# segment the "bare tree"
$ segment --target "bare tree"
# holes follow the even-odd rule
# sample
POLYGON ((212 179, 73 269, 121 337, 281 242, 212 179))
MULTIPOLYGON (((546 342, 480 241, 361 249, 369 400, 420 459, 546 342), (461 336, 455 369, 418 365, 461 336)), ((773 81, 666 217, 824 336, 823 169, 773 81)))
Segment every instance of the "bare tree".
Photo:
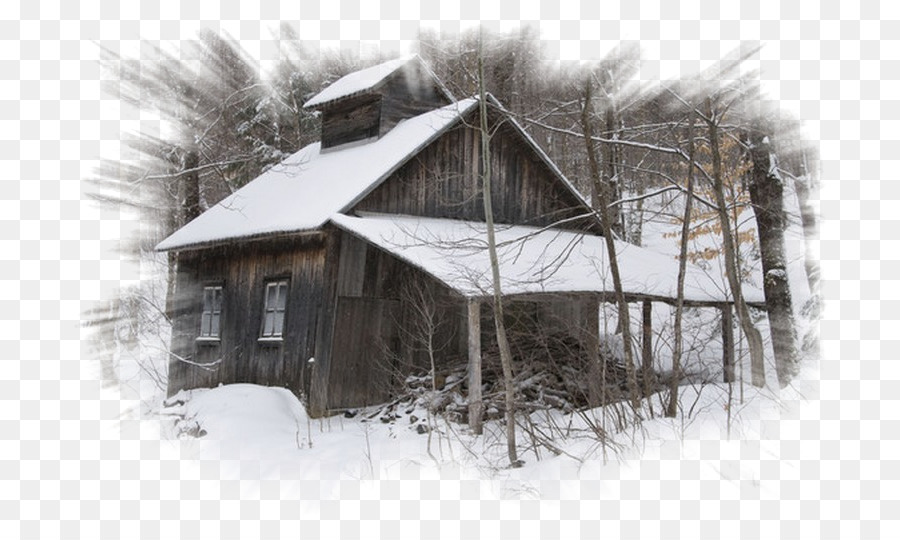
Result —
POLYGON ((628 305, 623 290, 613 235, 611 219, 608 210, 607 186, 600 180, 601 174, 592 134, 593 88, 593 75, 589 72, 585 79, 582 115, 582 129, 588 157, 591 177, 596 185, 602 186, 597 191, 598 212, 601 220, 608 256, 618 310, 619 324, 622 333, 624 346, 624 360, 631 396, 632 404, 636 411, 640 404, 640 398, 631 345, 631 337, 628 305))
POLYGON ((487 234, 487 242, 492 274, 494 322, 503 372, 505 388, 507 435, 507 449, 510 466, 517 467, 522 465, 517 456, 515 421, 515 391, 513 382, 512 357, 504 323, 502 293, 494 228, 491 185, 492 179, 490 146, 491 138, 488 123, 488 105, 484 82, 484 67, 481 57, 482 41, 479 42, 478 81, 482 171, 482 182, 483 200, 487 234))
POLYGON ((666 411, 666 415, 673 418, 677 415, 678 395, 678 388, 682 378, 681 369, 681 360, 683 349, 682 323, 684 303, 684 286, 686 271, 693 196, 694 170, 693 166, 694 156, 694 115, 691 111, 688 120, 688 150, 689 162, 687 176, 687 193, 685 200, 680 242, 679 265, 674 321, 674 340, 672 358, 673 364, 669 400, 666 411))
MULTIPOLYGON (((405 341, 408 348, 415 352, 423 352, 428 359, 430 389, 426 401, 427 422, 428 423, 426 451, 432 459, 437 461, 432 452, 432 438, 437 425, 434 415, 439 412, 443 404, 439 395, 437 366, 438 358, 442 351, 448 347, 450 340, 442 335, 448 322, 440 317, 440 306, 433 290, 424 283, 421 277, 410 275, 401 294, 403 309, 407 314, 406 324, 401 324, 401 340, 405 341)), ((394 375, 400 380, 404 380, 408 366, 402 366, 394 375)), ((389 364, 402 363, 397 359, 392 359, 389 364)), ((396 370, 394 366, 388 366, 387 369, 396 370)))
POLYGON ((726 275, 741 326, 747 338, 751 360, 751 377, 753 386, 761 387, 765 386, 765 369, 763 355, 763 341, 760 333, 753 323, 743 294, 737 259, 737 251, 725 196, 723 165, 720 142, 721 136, 721 126, 729 110, 741 96, 734 97, 730 102, 721 103, 709 95, 705 100, 705 113, 697 113, 707 127, 708 141, 711 153, 713 187, 719 220, 722 231, 722 237, 726 275))

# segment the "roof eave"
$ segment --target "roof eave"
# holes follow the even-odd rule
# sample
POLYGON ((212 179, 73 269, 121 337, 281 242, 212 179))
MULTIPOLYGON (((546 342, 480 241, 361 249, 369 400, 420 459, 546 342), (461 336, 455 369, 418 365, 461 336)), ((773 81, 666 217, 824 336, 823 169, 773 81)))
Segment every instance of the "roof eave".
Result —
POLYGON ((318 112, 321 112, 325 109, 339 103, 363 96, 375 94, 383 82, 377 85, 332 99, 331 100, 315 103, 311 105, 304 104, 302 108, 318 112))
POLYGON ((314 236, 324 234, 322 227, 323 224, 313 229, 305 229, 294 231, 289 231, 267 232, 227 238, 182 244, 177 244, 173 246, 166 246, 160 247, 165 243, 165 239, 154 247, 154 251, 162 253, 173 252, 193 251, 218 247, 236 244, 243 244, 258 241, 278 240, 288 238, 297 237, 314 236))
POLYGON ((386 75, 380 80, 367 88, 324 101, 318 102, 313 102, 319 94, 317 94, 303 105, 303 109, 308 109, 316 111, 321 111, 325 108, 330 107, 343 101, 352 99, 361 96, 375 93, 383 87, 392 76, 412 63, 416 61, 430 79, 440 93, 450 104, 457 101, 457 100, 450 91, 422 59, 417 54, 410 57, 407 61, 400 65, 393 71, 386 75))

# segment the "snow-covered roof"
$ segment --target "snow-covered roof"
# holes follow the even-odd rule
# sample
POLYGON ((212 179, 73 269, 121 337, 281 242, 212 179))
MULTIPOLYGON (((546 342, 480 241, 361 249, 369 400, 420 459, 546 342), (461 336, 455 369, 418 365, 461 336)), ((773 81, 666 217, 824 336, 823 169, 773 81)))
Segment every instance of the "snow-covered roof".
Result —
POLYGON ((377 141, 320 152, 320 142, 309 145, 266 172, 211 208, 158 244, 157 250, 171 250, 210 244, 232 239, 257 237, 264 235, 300 232, 319 228, 333 215, 352 206, 410 158, 450 127, 478 102, 470 98, 403 121, 377 141))
MULTIPOLYGON (((405 216, 369 215, 362 217, 335 215, 331 221, 343 229, 383 249, 428 273, 467 298, 491 295, 493 289, 484 223, 405 216)), ((496 225, 496 231, 502 290, 505 295, 552 292, 585 292, 614 293, 604 237, 555 229, 549 230, 523 226, 496 225)), ((672 300, 676 298, 677 289, 678 261, 649 249, 615 241, 624 292, 630 295, 672 300)), ((695 303, 721 303, 730 301, 730 294, 722 276, 714 276, 689 263, 685 281, 685 301, 695 303)), ((747 302, 763 303, 763 294, 758 288, 746 287, 744 292, 747 302)))
POLYGON ((418 62, 434 80, 436 84, 448 97, 452 99, 448 92, 432 73, 427 68, 417 55, 408 55, 345 75, 327 87, 304 104, 304 108, 315 108, 327 103, 369 91, 374 88, 396 71, 413 61, 418 62))

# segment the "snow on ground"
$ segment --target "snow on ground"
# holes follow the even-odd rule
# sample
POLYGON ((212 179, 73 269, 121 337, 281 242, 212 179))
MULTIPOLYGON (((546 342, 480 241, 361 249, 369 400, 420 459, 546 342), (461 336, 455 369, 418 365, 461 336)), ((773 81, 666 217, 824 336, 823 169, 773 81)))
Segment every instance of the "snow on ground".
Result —
MULTIPOLYGON (((552 447, 533 448, 532 438, 519 427, 518 438, 523 468, 507 468, 504 428, 499 421, 487 422, 484 436, 474 436, 467 426, 429 417, 423 408, 411 404, 397 408, 395 417, 383 418, 378 407, 358 411, 352 418, 344 415, 310 420, 300 402, 287 390, 244 384, 182 392, 167 401, 172 405, 162 410, 165 437, 179 440, 185 457, 201 461, 218 460, 236 465, 226 473, 237 479, 297 481, 310 480, 320 481, 319 492, 332 495, 340 491, 342 481, 362 482, 361 487, 387 480, 422 479, 479 479, 484 499, 536 499, 559 497, 567 481, 647 474, 641 468, 659 466, 658 459, 704 459, 702 441, 720 441, 740 454, 749 440, 758 446, 767 421, 780 417, 802 391, 790 389, 779 398, 766 390, 734 386, 730 398, 725 384, 701 384, 681 387, 681 415, 675 419, 660 418, 659 395, 645 401, 644 422, 630 423, 620 430, 615 427, 618 407, 577 413, 542 412, 519 420, 521 425, 533 425, 550 437, 552 447), (603 428, 611 434, 605 446, 591 426, 603 428), (652 403, 656 416, 651 418, 646 409, 652 403)), ((740 495, 742 483, 760 482, 760 459, 739 460, 724 465, 716 459, 703 462, 704 474, 723 481, 725 489, 740 495)), ((615 497, 616 484, 609 484, 599 491, 615 497)), ((800 380, 816 380, 809 375, 800 380)))

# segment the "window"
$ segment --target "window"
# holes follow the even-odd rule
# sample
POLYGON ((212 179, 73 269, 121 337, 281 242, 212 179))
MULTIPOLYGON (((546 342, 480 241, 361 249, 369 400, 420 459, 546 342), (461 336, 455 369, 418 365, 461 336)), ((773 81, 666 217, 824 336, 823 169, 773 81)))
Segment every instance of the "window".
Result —
POLYGON ((267 283, 265 292, 263 322, 261 338, 281 338, 283 333, 288 285, 287 280, 280 280, 267 283))
POLYGON ((220 336, 220 328, 222 297, 222 286, 205 286, 203 292, 203 304, 201 318, 200 338, 211 339, 218 339, 220 336))

